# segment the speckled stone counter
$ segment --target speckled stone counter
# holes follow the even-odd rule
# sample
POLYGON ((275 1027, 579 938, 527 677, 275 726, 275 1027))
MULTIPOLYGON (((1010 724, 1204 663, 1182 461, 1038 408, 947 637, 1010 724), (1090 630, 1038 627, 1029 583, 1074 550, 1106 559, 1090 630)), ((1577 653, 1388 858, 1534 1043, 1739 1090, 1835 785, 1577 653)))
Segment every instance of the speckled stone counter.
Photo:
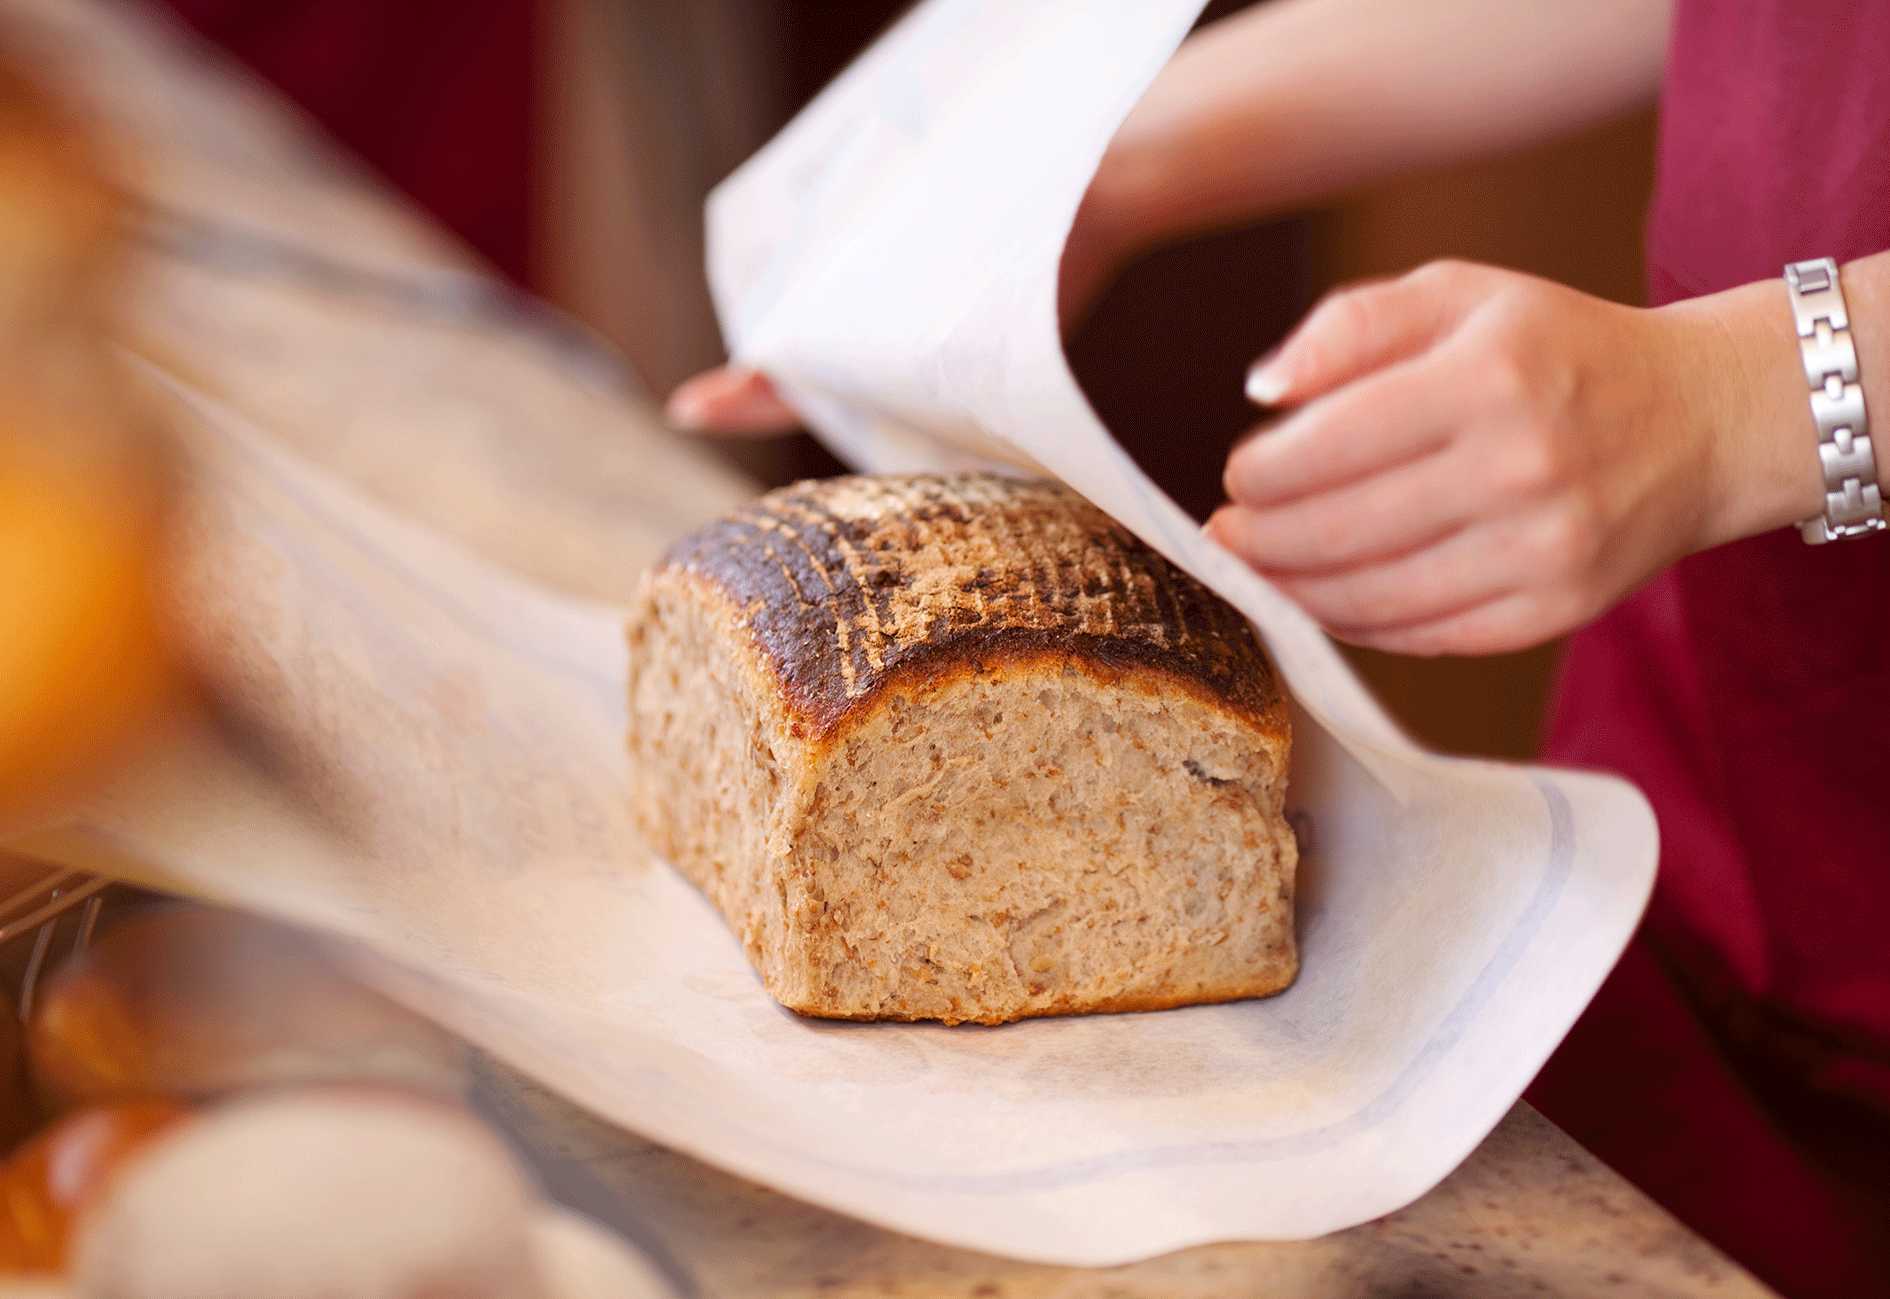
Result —
POLYGON ((1016 1262, 917 1240, 790 1199, 599 1122, 499 1064, 481 1059, 479 1101, 526 1148, 552 1195, 621 1230, 661 1266, 680 1295, 714 1299, 881 1296, 921 1299, 1198 1299, 1252 1295, 1278 1299, 1558 1296, 1647 1296, 1662 1299, 1754 1299, 1773 1293, 1685 1228, 1521 1102, 1458 1170, 1416 1204, 1377 1221, 1315 1241, 1281 1244, 1231 1243, 1196 1248, 1129 1266, 1091 1271, 1016 1262))

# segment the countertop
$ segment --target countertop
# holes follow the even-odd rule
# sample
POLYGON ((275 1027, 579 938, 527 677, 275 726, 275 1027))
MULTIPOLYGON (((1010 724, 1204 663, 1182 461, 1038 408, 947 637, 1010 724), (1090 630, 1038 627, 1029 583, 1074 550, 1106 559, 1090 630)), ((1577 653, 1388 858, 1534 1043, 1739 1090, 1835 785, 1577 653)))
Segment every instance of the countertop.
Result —
POLYGON ((1662 1299, 1756 1299, 1773 1293, 1594 1158, 1525 1103, 1519 1101, 1467 1161, 1417 1203, 1376 1221, 1310 1242, 1212 1244, 1117 1268, 1084 1270, 1017 1262, 903 1236, 790 1198, 603 1123, 489 1057, 478 1059, 477 1101, 517 1141, 553 1197, 623 1232, 660 1267, 680 1295, 703 1299, 896 1296, 906 1299, 1193 1299, 1241 1295, 1286 1299, 1556 1296, 1647 1296, 1662 1299))

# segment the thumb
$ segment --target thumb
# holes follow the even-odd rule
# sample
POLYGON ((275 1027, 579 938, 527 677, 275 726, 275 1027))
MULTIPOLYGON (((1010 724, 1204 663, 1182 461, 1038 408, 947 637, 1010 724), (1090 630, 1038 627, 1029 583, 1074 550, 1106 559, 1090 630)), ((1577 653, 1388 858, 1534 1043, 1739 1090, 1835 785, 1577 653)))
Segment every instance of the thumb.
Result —
POLYGON ((1422 353, 1451 330, 1477 296, 1476 289, 1488 268, 1455 262, 1436 262, 1393 280, 1357 284, 1328 294, 1275 350, 1259 359, 1249 371, 1244 392, 1255 404, 1268 407, 1297 406, 1392 364, 1422 353))

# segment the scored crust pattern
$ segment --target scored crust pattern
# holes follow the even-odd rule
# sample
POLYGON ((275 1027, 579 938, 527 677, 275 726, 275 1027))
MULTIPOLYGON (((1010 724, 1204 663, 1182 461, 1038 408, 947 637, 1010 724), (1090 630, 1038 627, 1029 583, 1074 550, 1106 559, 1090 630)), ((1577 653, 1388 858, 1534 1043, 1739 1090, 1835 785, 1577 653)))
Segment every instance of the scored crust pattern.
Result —
POLYGON ((692 573, 724 590, 777 680, 798 732, 826 734, 892 677, 974 662, 1052 655, 1084 658, 1092 669, 1156 670, 1269 728, 1284 724, 1284 705, 1272 672, 1249 626, 1238 613, 1107 515, 1061 485, 976 475, 914 475, 805 481, 776 491, 678 543, 656 569, 692 573))

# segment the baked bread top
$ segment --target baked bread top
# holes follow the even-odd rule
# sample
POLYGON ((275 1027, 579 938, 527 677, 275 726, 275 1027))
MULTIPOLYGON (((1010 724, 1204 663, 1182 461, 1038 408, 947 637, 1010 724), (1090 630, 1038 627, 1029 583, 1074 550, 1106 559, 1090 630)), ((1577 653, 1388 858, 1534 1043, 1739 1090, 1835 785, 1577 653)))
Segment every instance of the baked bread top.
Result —
POLYGON ((803 481, 771 493, 676 545, 655 567, 673 579, 687 574, 722 589, 776 680, 792 732, 810 740, 830 734, 890 682, 1040 658, 1074 660, 1093 672, 1152 670, 1265 728, 1284 731, 1287 721, 1281 689, 1243 616, 1100 510, 1062 485, 986 474, 853 477, 803 481))

